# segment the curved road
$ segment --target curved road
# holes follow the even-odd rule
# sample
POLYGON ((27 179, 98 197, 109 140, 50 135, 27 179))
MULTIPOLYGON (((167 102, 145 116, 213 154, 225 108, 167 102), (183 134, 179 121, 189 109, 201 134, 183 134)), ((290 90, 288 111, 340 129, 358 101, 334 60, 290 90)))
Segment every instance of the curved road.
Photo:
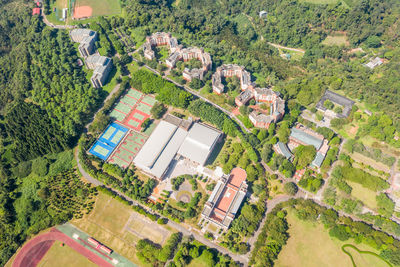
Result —
MULTIPOLYGON (((197 240, 212 248, 217 249, 220 253, 224 254, 228 254, 232 259, 245 265, 249 264, 248 263, 248 258, 244 255, 238 255, 231 252, 227 249, 218 245, 215 243, 203 237, 203 235, 199 233, 193 229, 188 229, 177 223, 173 221, 168 219, 167 225, 175 229, 183 234, 187 236, 193 236, 197 240)), ((96 186, 104 186, 116 193, 120 196, 131 202, 135 205, 139 205, 148 211, 151 211, 148 207, 141 204, 122 193, 114 189, 107 186, 100 181, 94 178, 88 173, 84 170, 80 162, 78 155, 79 151, 76 148, 75 156, 77 163, 78 168, 83 177, 89 182, 96 186)), ((166 218, 158 213, 157 214, 162 218, 166 218)), ((153 209, 151 212, 156 213, 153 209)))

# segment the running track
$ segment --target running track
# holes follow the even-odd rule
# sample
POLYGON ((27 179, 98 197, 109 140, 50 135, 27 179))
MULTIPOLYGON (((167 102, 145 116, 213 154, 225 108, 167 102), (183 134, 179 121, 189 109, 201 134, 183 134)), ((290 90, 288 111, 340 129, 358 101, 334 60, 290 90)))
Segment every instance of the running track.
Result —
POLYGON ((103 267, 113 267, 113 265, 109 263, 91 251, 74 240, 63 233, 54 228, 50 232, 39 235, 34 238, 27 243, 22 248, 18 253, 13 263, 12 267, 35 267, 40 261, 47 252, 53 243, 57 240, 67 245, 96 264, 103 267))

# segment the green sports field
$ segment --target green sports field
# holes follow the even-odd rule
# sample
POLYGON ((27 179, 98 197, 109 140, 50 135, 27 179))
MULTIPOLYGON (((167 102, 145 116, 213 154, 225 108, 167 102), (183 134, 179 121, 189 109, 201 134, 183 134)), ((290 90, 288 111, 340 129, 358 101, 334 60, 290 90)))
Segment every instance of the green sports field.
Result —
POLYGON ((92 9, 92 16, 115 15, 120 14, 121 12, 121 8, 119 0, 76 0, 75 6, 90 6, 92 9))

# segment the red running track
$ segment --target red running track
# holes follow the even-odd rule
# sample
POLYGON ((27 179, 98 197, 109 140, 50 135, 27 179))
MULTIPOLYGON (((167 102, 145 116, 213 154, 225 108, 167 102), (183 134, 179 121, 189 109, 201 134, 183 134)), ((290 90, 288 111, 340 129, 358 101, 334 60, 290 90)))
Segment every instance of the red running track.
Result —
POLYGON ((54 228, 50 232, 39 235, 32 239, 26 244, 24 245, 18 253, 13 263, 12 267, 35 267, 40 261, 50 248, 53 243, 57 240, 67 245, 96 264, 103 267, 112 267, 114 266, 96 254, 63 233, 54 228))

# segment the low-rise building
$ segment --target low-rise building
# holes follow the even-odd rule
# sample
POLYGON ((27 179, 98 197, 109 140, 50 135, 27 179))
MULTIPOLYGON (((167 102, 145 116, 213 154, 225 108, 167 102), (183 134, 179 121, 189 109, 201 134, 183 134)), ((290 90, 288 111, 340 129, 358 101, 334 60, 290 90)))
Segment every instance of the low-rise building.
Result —
POLYGON ((275 152, 284 156, 288 159, 291 160, 293 159, 293 155, 289 149, 288 149, 287 145, 279 141, 273 147, 273 148, 275 152))
POLYGON ((227 230, 234 219, 247 193, 247 185, 246 181, 247 175, 243 169, 239 168, 235 168, 231 171, 230 176, 224 175, 219 179, 203 209, 201 216, 205 221, 212 223, 221 228, 227 230))
POLYGON ((377 57, 374 58, 367 63, 363 65, 371 69, 375 69, 374 68, 383 64, 383 60, 381 58, 377 57))
POLYGON ((323 96, 317 104, 316 109, 322 112, 329 117, 344 118, 348 117, 351 112, 353 106, 355 102, 345 97, 333 92, 329 90, 326 90, 323 96), (333 111, 329 111, 324 105, 325 101, 326 101, 329 100, 334 103, 342 107, 343 107, 342 112, 343 113, 337 113, 333 111))
POLYGON ((289 146, 292 150, 298 146, 301 145, 307 146, 310 145, 314 146, 317 152, 315 158, 311 164, 314 167, 318 168, 321 166, 324 159, 329 149, 328 140, 325 139, 323 135, 319 134, 304 126, 300 124, 297 124, 296 127, 292 128, 291 133, 289 137, 289 146))

